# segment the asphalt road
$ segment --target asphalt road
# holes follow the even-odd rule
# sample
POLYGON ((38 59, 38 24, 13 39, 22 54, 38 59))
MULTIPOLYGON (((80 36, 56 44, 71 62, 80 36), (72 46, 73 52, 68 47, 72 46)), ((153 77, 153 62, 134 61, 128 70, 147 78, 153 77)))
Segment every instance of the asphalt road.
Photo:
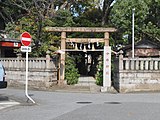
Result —
POLYGON ((32 104, 31 102, 27 103, 27 100, 24 94, 24 90, 8 89, 0 90, 0 95, 6 95, 9 99, 21 103, 10 107, 0 110, 0 120, 160 120, 160 93, 135 93, 121 94, 99 93, 85 93, 63 92, 58 92, 36 91, 30 91, 30 94, 32 94, 32 98, 36 101, 36 104, 32 104))
MULTIPOLYGON (((10 100, 9 97, 4 94, 3 94, 3 91, 2 94, 0 94, 0 110, 5 109, 5 108, 12 107, 12 106, 19 105, 20 103, 13 100, 10 100)), ((1 90, 1 89, 0 89, 1 90)), ((1 92, 0 93, 1 93, 1 92)))

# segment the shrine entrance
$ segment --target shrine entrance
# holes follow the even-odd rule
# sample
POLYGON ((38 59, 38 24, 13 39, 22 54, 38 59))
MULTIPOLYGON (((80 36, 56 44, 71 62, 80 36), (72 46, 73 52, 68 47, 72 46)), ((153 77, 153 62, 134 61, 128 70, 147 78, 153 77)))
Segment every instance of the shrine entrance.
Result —
MULTIPOLYGON (((79 72, 83 75, 93 75, 94 73, 94 69, 93 62, 96 62, 97 59, 95 58, 94 57, 93 52, 103 51, 103 49, 97 49, 95 48, 95 44, 98 44, 102 42, 104 43, 104 46, 109 46, 109 34, 110 32, 114 32, 117 30, 113 28, 105 28, 83 27, 46 27, 45 30, 49 32, 61 32, 61 50, 63 54, 60 55, 60 69, 59 73, 60 77, 59 76, 58 84, 60 85, 64 84, 65 68, 65 53, 68 52, 78 52, 82 54, 84 58, 85 59, 82 59, 84 63, 84 66, 87 69, 84 71, 80 71, 80 67, 79 70, 79 72), (67 33, 71 33, 71 32, 96 33, 103 33, 104 35, 104 37, 102 38, 71 38, 67 37, 67 33), (73 49, 66 49, 67 43, 69 43, 74 46, 73 49), (94 60, 92 59, 94 58, 94 60)), ((82 67, 84 67, 83 66, 79 66, 82 67)))
POLYGON ((100 58, 101 55, 102 57, 103 51, 102 49, 99 49, 99 51, 91 51, 93 52, 89 51, 91 52, 87 51, 86 52, 80 51, 65 51, 75 58, 76 68, 77 66, 80 75, 85 76, 94 76, 96 72, 96 70, 95 72, 96 66, 100 60, 103 60, 98 58, 100 58))

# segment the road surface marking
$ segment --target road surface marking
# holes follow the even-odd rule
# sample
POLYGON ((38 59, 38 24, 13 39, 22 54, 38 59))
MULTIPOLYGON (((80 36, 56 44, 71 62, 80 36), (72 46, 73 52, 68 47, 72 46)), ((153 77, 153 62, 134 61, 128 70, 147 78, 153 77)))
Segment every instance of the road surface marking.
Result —
POLYGON ((0 110, 1 110, 8 107, 14 106, 20 104, 20 103, 13 101, 2 101, 4 102, 0 102, 0 110))

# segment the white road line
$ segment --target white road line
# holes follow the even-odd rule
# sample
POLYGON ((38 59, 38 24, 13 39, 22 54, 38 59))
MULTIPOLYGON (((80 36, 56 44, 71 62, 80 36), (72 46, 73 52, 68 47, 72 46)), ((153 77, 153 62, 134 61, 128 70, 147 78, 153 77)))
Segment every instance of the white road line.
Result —
POLYGON ((5 102, 0 102, 0 110, 1 110, 8 107, 14 106, 20 104, 20 103, 13 101, 3 101, 5 102))

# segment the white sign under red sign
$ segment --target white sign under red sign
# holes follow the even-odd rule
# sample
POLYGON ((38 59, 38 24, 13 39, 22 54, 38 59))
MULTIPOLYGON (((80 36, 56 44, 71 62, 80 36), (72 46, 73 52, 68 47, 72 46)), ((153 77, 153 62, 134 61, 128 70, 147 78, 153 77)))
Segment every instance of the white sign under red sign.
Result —
POLYGON ((27 46, 21 46, 21 51, 24 52, 31 52, 31 47, 27 46))

